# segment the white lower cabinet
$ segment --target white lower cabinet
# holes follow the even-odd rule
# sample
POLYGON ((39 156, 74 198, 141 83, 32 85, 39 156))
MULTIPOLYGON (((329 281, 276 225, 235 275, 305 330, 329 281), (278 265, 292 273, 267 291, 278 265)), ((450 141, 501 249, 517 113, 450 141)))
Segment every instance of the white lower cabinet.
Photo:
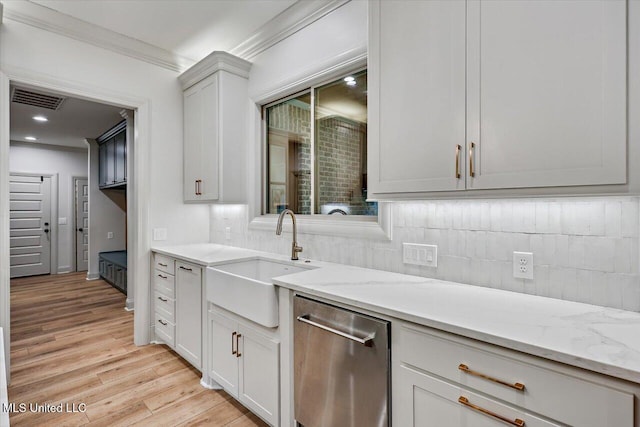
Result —
POLYGON ((201 313, 202 297, 202 268, 192 264, 176 261, 176 351, 194 366, 200 370, 202 367, 202 317, 201 313))
POLYGON ((392 403, 393 425, 423 427, 448 426, 471 427, 514 425, 519 426, 573 426, 596 427, 608 426, 625 427, 639 427, 640 420, 634 421, 634 397, 640 395, 640 386, 521 353, 419 326, 397 321, 392 325, 392 403))
POLYGON ((202 267, 184 262, 158 254, 154 254, 154 271, 152 279, 153 287, 152 293, 153 309, 153 321, 156 339, 165 343, 196 368, 202 371, 202 276, 202 267))
POLYGON ((209 376, 254 413, 273 426, 279 425, 279 384, 280 380, 279 363, 279 341, 273 337, 273 331, 260 331, 266 329, 243 320, 239 317, 210 305, 208 312, 208 338, 209 376))
POLYGON ((395 381, 399 386, 393 391, 396 404, 393 409, 395 416, 393 425, 424 427, 440 427, 445 426, 468 427, 502 427, 506 425, 525 426, 536 427, 560 426, 560 424, 546 421, 523 410, 514 408, 464 388, 413 369, 405 365, 400 365, 398 369, 394 371, 395 381))

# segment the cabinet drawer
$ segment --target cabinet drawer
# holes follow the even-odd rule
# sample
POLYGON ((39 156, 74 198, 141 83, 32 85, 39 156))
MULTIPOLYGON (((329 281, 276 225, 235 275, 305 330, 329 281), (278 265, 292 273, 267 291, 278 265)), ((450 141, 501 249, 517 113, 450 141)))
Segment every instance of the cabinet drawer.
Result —
POLYGON ((450 340, 446 335, 412 327, 399 326, 397 332, 393 354, 401 362, 485 393, 567 424, 594 427, 608 425, 633 426, 634 406, 633 395, 598 384, 596 379, 587 380, 523 361, 525 356, 512 351, 492 348, 488 345, 482 346, 472 341, 457 337, 450 340))
POLYGON ((424 374, 401 364, 394 369, 394 395, 393 425, 430 427, 453 426, 500 427, 511 425, 522 425, 528 427, 549 427, 561 425, 537 417, 525 410, 512 407, 444 380, 424 374))
POLYGON ((155 291, 159 292, 171 298, 175 298, 175 277, 172 275, 159 270, 155 270, 153 279, 154 287, 155 291))
POLYGON ((175 324, 157 313, 155 313, 155 333, 157 338, 163 341, 172 347, 175 347, 175 324))
POLYGON ((159 270, 163 272, 168 273, 172 275, 175 274, 175 262, 172 258, 162 255, 156 253, 154 256, 154 263, 155 269, 159 270))
POLYGON ((175 323, 175 300, 159 292, 155 292, 154 298, 155 308, 155 312, 159 315, 165 319, 175 323))

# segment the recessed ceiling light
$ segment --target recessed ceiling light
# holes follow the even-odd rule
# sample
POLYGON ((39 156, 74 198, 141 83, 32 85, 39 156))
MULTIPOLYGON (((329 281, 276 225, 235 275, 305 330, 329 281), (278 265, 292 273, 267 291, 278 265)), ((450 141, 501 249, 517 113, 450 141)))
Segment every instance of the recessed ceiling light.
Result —
POLYGON ((40 122, 46 122, 48 121, 47 117, 40 115, 38 115, 33 117, 34 120, 40 122))
POLYGON ((348 76, 344 78, 344 82, 345 80, 348 83, 356 81, 354 80, 356 79, 352 76, 348 76))
POLYGON ((27 136, 26 135, 25 140, 31 141, 35 141, 38 139, 35 137, 31 136, 27 136))
POLYGON ((350 81, 348 81, 345 83, 349 86, 354 86, 358 83, 354 80, 350 81))

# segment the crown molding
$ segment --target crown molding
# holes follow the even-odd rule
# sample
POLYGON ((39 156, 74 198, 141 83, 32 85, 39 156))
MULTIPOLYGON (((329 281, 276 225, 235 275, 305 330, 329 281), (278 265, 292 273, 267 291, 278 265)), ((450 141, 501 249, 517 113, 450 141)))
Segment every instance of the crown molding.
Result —
POLYGON ((226 52, 219 51, 215 51, 197 63, 182 74, 178 78, 182 85, 182 88, 185 89, 197 83, 217 71, 223 70, 244 78, 248 78, 250 69, 252 64, 245 60, 232 55, 226 52))
MULTIPOLYGON (((28 0, 7 2, 0 4, 0 23, 3 18, 18 22, 84 42, 176 72, 196 71, 194 64, 199 66, 201 62, 206 62, 215 52, 198 62, 136 39, 67 15, 28 0)), ((298 1, 265 24, 249 37, 230 51, 231 55, 245 60, 249 60, 300 30, 352 0, 306 0, 298 1)), ((242 71, 234 72, 237 67, 230 63, 228 71, 242 76, 242 71)), ((206 69, 207 65, 198 68, 206 69)), ((240 64, 239 69, 245 68, 240 64)))
POLYGON ((333 11, 352 0, 307 0, 305 1, 298 1, 285 10, 261 27, 253 34, 234 48, 230 50, 230 53, 243 59, 250 60, 262 52, 333 11))
POLYGON ((180 72, 193 65, 195 61, 175 54, 161 48, 121 34, 99 26, 93 25, 81 20, 29 1, 12 1, 5 3, 4 18, 25 24, 84 42, 170 70, 180 72))

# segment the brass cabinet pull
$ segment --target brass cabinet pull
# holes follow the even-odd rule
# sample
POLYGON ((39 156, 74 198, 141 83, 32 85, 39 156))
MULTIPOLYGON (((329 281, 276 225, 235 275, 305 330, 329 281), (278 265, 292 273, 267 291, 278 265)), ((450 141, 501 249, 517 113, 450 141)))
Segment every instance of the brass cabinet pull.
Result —
POLYGON ((194 270, 191 268, 187 268, 183 266, 179 266, 179 268, 183 270, 190 271, 190 272, 194 270))
POLYGON ((202 195, 201 188, 202 180, 198 179, 199 180, 195 180, 195 194, 198 195, 202 195))
POLYGON ((459 364, 458 369, 470 375, 476 376, 499 384, 515 389, 519 391, 524 391, 525 385, 521 383, 517 382, 515 383, 511 383, 491 377, 487 375, 471 370, 468 366, 464 364, 459 364))
POLYGON ((162 274, 158 274, 158 277, 165 279, 167 279, 167 276, 163 276, 162 274))
POLYGON ((461 145, 457 144, 459 145, 456 145, 455 164, 455 176, 457 179, 461 179, 460 166, 460 159, 461 145))
POLYGON ((473 142, 472 141, 469 150, 469 173, 471 177, 475 177, 475 172, 473 159, 473 155, 475 148, 475 143, 473 142))
POLYGON ((167 326, 167 322, 164 321, 160 319, 157 321, 164 326, 167 326))
POLYGON ((239 350, 239 340, 242 336, 242 335, 238 333, 236 336, 236 349, 237 353, 236 355, 238 358, 241 357, 241 354, 239 350))
POLYGON ((238 350, 234 349, 235 339, 237 332, 234 331, 232 334, 232 344, 231 349, 232 349, 231 353, 232 355, 236 355, 238 350))
POLYGON ((166 302, 169 301, 165 298, 159 296, 158 299, 162 301, 162 302, 166 302))
POLYGON ((465 406, 484 414, 497 419, 506 423, 513 426, 522 427, 525 425, 525 421, 517 418, 514 420, 507 418, 488 410, 473 404, 469 402, 467 398, 463 396, 459 396, 458 402, 465 406))

